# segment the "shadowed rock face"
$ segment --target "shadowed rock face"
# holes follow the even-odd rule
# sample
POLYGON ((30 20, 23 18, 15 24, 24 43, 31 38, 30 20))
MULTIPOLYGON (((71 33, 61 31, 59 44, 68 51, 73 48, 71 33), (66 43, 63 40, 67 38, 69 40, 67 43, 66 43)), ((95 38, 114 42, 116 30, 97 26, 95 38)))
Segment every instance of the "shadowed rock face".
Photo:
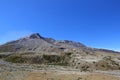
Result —
POLYGON ((31 39, 39 39, 44 38, 38 34, 40 33, 35 33, 33 34, 32 34, 28 37, 31 39))

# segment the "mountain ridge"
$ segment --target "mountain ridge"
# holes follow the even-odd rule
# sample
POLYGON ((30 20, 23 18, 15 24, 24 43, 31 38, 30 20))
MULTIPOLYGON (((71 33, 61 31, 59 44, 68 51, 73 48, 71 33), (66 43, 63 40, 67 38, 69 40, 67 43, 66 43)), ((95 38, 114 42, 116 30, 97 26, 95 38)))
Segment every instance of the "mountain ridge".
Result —
MULTIPOLYGON (((71 40, 56 40, 52 38, 47 38, 47 37, 44 37, 40 35, 39 33, 34 33, 25 37, 23 37, 17 40, 11 41, 1 45, 0 46, 3 46, 3 45, 9 45, 9 44, 19 43, 20 44, 22 42, 31 40, 31 42, 38 42, 38 44, 37 43, 32 43, 38 45, 40 40, 43 42, 44 41, 44 42, 47 42, 47 44, 51 45, 50 44, 54 46, 61 46, 62 47, 63 46, 63 47, 66 47, 66 45, 63 44, 67 44, 69 47, 70 45, 74 47, 90 48, 90 49, 94 49, 94 50, 101 50, 101 51, 115 52, 115 53, 120 53, 119 51, 109 50, 108 49, 102 49, 102 48, 92 48, 92 47, 88 47, 85 45, 83 43, 77 42, 76 41, 71 41, 71 40), (61 46, 61 45, 63 45, 61 46)), ((26 43, 27 44, 27 43, 26 43)), ((18 45, 18 44, 17 45, 18 45)))
MULTIPOLYGON (((52 38, 48 38, 42 37, 39 33, 36 33, 32 34, 26 37, 21 38, 17 40, 6 43, 0 46, 8 45, 11 46, 12 45, 13 46, 14 44, 14 48, 17 44, 18 45, 21 47, 29 47, 27 48, 32 47, 36 48, 39 47, 48 47, 52 46, 59 47, 57 46, 61 47, 59 46, 64 47, 70 47, 68 48, 72 47, 70 48, 77 47, 86 47, 86 46, 79 42, 75 42, 67 40, 56 40, 52 38)), ((15 47, 18 48, 20 47, 15 47)))
POLYGON ((21 63, 38 64, 48 64, 63 65, 72 66, 70 67, 78 68, 85 71, 88 71, 96 69, 99 70, 116 70, 120 69, 120 52, 117 52, 112 50, 100 49, 88 47, 85 45, 79 42, 76 42, 68 40, 56 40, 52 38, 46 38, 37 33, 35 33, 25 37, 21 38, 17 40, 9 42, 0 46, 0 57, 1 57, 7 61, 17 63, 21 63))

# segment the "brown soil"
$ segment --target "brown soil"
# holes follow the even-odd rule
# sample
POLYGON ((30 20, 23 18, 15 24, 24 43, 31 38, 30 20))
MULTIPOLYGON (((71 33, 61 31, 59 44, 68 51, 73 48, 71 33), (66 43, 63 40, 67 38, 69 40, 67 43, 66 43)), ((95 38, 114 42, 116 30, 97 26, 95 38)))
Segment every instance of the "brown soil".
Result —
POLYGON ((110 75, 99 74, 95 73, 89 74, 83 74, 85 75, 81 74, 63 74, 55 73, 49 72, 51 73, 44 73, 46 72, 42 73, 36 72, 37 73, 33 73, 29 74, 25 80, 120 80, 120 78, 110 75))

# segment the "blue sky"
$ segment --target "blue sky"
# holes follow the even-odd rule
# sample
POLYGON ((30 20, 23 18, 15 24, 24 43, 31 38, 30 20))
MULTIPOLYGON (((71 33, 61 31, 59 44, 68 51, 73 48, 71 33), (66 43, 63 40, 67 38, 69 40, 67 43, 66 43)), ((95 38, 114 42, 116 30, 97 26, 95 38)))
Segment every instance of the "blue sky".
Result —
POLYGON ((115 50, 120 51, 120 0, 0 0, 0 44, 2 44, 8 41, 15 40, 21 37, 28 35, 32 33, 40 33, 42 36, 56 38, 54 39, 60 40, 64 40, 64 39, 76 41, 83 43, 88 46, 98 48, 103 48, 115 50))

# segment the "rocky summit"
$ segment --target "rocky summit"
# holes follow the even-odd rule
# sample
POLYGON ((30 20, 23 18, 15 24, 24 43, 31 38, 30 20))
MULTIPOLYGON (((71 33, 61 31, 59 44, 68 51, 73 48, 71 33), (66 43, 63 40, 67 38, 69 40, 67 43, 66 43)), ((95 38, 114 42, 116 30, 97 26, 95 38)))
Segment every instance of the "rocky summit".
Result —
MULTIPOLYGON (((117 74, 115 74, 117 70, 119 74, 120 67, 120 52, 112 51, 114 50, 98 49, 89 47, 79 42, 76 42, 68 40, 56 40, 52 38, 47 38, 42 36, 38 33, 34 33, 26 37, 21 38, 17 40, 8 42, 2 45, 0 45, 0 72, 1 72, 0 76, 0 80, 9 80, 4 77, 1 76, 4 75, 2 76, 9 74, 7 73, 2 73, 5 72, 10 72, 12 71, 14 73, 8 73, 11 75, 18 73, 22 75, 20 79, 21 80, 23 80, 22 77, 27 75, 29 72, 27 71, 38 71, 38 73, 44 70, 48 70, 53 71, 53 72, 57 70, 57 73, 61 73, 60 71, 67 71, 62 73, 64 73, 67 74, 71 71, 71 73, 73 73, 77 74, 82 72, 89 73, 94 73, 97 75, 99 75, 95 73, 105 73, 105 72, 102 71, 106 71, 106 74, 109 73, 110 73, 113 75, 119 75, 117 74), (18 72, 20 71, 26 71, 24 72, 18 72), (113 71, 114 72, 109 72, 109 71, 113 71)), ((73 79, 76 80, 88 80, 90 79, 85 79, 79 78, 81 79, 73 79)), ((29 78, 29 75, 27 80, 35 80, 30 78, 29 78)), ((44 73, 42 73, 38 74, 41 76, 43 74, 44 76, 44 73)), ((39 77, 40 80, 45 80, 43 79, 39 77)), ((67 78, 66 78, 66 80, 71 80, 67 78)), ((112 80, 118 80, 116 78, 112 80)), ((60 80, 64 80, 62 79, 57 79, 60 80)), ((76 77, 80 78, 78 76, 78 75, 76 77)), ((55 79, 51 79, 49 80, 53 80, 55 79)), ((71 74, 69 74, 69 75, 73 75, 71 74)), ((107 80, 107 79, 108 78, 104 79, 107 80)), ((16 80, 18 79, 13 79, 16 80)), ((47 80, 49 79, 44 79, 47 80)))
MULTIPOLYGON (((56 40, 55 40, 51 38, 47 38, 43 37, 37 33, 33 33, 35 34, 32 34, 28 36, 15 41, 12 41, 0 46, 0 52, 9 52, 24 51, 33 51, 37 52, 51 50, 54 48, 58 49, 62 49, 60 50, 63 51, 62 48, 65 49, 70 49, 79 48, 83 48, 86 46, 78 42, 75 42, 67 40, 58 40, 60 41, 56 40), (6 47, 6 51, 5 49, 6 47)), ((54 52, 53 50, 52 52, 54 52)))

